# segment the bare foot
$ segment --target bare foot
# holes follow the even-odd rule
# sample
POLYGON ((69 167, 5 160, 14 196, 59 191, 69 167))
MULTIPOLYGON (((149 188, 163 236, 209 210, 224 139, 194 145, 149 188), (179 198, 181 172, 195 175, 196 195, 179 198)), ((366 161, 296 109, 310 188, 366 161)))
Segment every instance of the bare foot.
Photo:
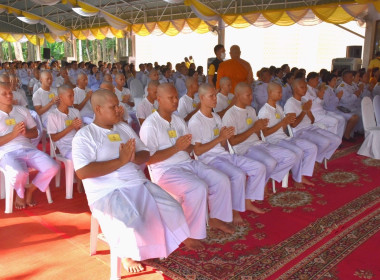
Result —
POLYGON ((187 239, 183 241, 184 245, 189 249, 191 250, 200 251, 204 250, 205 247, 204 246, 201 242, 200 240, 195 239, 191 238, 187 238, 187 239))
POLYGON ((26 185, 25 192, 25 202, 28 206, 32 207, 36 206, 37 203, 35 201, 33 197, 33 195, 34 191, 38 188, 35 185, 31 184, 27 186, 26 185))
POLYGON ((266 212, 261 209, 253 205, 251 201, 250 200, 246 200, 245 205, 246 211, 251 211, 259 214, 263 214, 266 212))
POLYGON ((123 258, 122 261, 123 266, 127 272, 132 273, 138 273, 144 270, 144 268, 140 262, 132 260, 133 259, 127 258, 123 258))
POLYGON ((14 204, 14 207, 17 209, 25 209, 26 205, 25 200, 24 198, 20 198, 17 194, 16 197, 14 204))
POLYGON ((233 234, 235 231, 234 227, 233 226, 226 223, 218 219, 214 218, 210 218, 209 221, 209 226, 212 228, 218 229, 224 232, 229 234, 233 234))
POLYGON ((307 179, 305 176, 302 176, 302 183, 306 185, 313 186, 315 186, 315 184, 307 179))
POLYGON ((233 225, 238 226, 242 226, 247 224, 247 222, 243 219, 238 211, 233 210, 233 225))

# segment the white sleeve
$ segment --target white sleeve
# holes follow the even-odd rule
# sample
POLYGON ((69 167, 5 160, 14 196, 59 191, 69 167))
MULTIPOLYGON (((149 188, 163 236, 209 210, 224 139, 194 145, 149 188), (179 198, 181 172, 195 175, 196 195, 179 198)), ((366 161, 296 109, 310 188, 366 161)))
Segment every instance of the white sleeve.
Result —
POLYGON ((202 143, 202 136, 201 125, 195 115, 189 120, 188 127, 189 131, 192 135, 192 137, 191 144, 195 145, 195 143, 202 143))
MULTIPOLYGON (((28 109, 25 109, 26 114, 25 115, 26 117, 25 124, 28 130, 29 129, 36 127, 37 125, 34 119, 30 113, 28 109)), ((38 115, 37 117, 39 117, 38 115)))
POLYGON ((90 139, 91 136, 86 137, 86 135, 81 135, 84 133, 77 133, 74 137, 72 143, 72 152, 74 167, 75 170, 78 170, 86 166, 91 163, 96 161, 96 147, 95 142, 94 144, 91 138, 90 139))
POLYGON ((42 102, 39 92, 36 91, 33 95, 32 101, 33 101, 34 106, 41 106, 42 104, 42 102))
POLYGON ((146 120, 141 127, 140 130, 140 138, 149 150, 151 156, 154 155, 159 148, 159 142, 158 144, 157 134, 154 127, 146 124, 146 120))
POLYGON ((230 111, 231 110, 228 110, 225 115, 224 115, 222 120, 223 126, 229 127, 230 126, 234 127, 235 128, 234 131, 234 135, 237 135, 237 126, 234 119, 233 120, 232 115, 230 111))
POLYGON ((47 133, 50 134, 55 134, 59 132, 56 123, 56 114, 52 113, 50 113, 49 115, 48 113, 47 128, 47 133))
POLYGON ((178 107, 177 112, 178 110, 178 114, 181 118, 185 118, 188 114, 186 111, 185 101, 184 103, 183 98, 182 96, 179 101, 178 107))
POLYGON ((138 106, 136 110, 136 117, 139 119, 146 119, 146 117, 144 113, 144 109, 142 101, 138 106))

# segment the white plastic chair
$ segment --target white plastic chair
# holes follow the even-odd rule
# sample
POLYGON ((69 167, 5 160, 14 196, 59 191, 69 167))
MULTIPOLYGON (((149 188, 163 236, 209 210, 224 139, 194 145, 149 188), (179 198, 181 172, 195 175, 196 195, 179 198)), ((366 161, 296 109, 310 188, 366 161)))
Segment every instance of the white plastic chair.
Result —
MULTIPOLYGON (((49 134, 50 142, 50 156, 56 160, 58 162, 63 162, 65 167, 66 190, 66 199, 72 199, 73 197, 73 192, 74 172, 73 161, 64 157, 61 155, 56 153, 56 148, 55 143, 54 143, 49 134)), ((56 180, 56 187, 60 187, 61 169, 59 169, 55 178, 56 180)))
POLYGON ((380 159, 380 127, 376 125, 374 110, 373 106, 372 101, 369 97, 364 97, 361 103, 362 114, 363 124, 365 132, 365 139, 362 144, 358 152, 358 154, 376 159, 380 159))
POLYGON ((42 148, 45 153, 46 151, 46 143, 47 143, 46 139, 47 135, 46 131, 43 127, 40 117, 37 113, 36 111, 30 110, 29 110, 31 115, 35 121, 38 132, 38 136, 36 138, 32 139, 31 140, 32 144, 37 147, 40 141, 42 142, 42 148))
MULTIPOLYGON (((90 240, 90 256, 92 256, 96 254, 97 248, 97 240, 99 239, 104 242, 108 244, 103 234, 99 234, 99 224, 97 220, 94 216, 91 215, 91 219, 90 240)), ((113 251, 111 247, 110 250, 110 264, 111 268, 110 273, 110 280, 117 280, 121 279, 121 258, 119 258, 113 251)))
POLYGON ((380 96, 378 95, 376 95, 373 100, 373 105, 376 121, 378 127, 380 127, 380 96))
MULTIPOLYGON (((5 199, 5 214, 9 214, 13 212, 13 207, 14 189, 10 186, 9 182, 4 175, 4 171, 0 168, 0 189, 1 199, 5 199)), ((46 190, 46 194, 49 205, 53 202, 51 195, 50 189, 49 186, 46 190)), ((30 169, 29 172, 34 170, 30 169)))
MULTIPOLYGON (((282 188, 286 188, 288 187, 289 171, 284 177, 282 181, 282 188)), ((276 193, 275 181, 276 180, 272 179, 272 185, 273 193, 276 193)), ((262 129, 260 132, 262 141, 266 142, 265 137, 262 131, 262 129)))

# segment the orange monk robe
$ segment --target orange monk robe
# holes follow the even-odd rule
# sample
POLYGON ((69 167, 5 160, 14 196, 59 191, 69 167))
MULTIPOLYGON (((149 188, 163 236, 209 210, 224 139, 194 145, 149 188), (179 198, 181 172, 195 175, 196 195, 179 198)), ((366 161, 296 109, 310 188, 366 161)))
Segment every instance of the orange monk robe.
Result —
POLYGON ((231 59, 220 64, 218 69, 217 76, 216 88, 219 89, 220 87, 219 82, 220 84, 220 79, 224 77, 228 77, 231 81, 232 88, 232 92, 234 92, 235 87, 238 83, 243 82, 247 82, 249 83, 253 81, 249 78, 250 73, 252 73, 249 63, 243 60, 239 60, 231 59))

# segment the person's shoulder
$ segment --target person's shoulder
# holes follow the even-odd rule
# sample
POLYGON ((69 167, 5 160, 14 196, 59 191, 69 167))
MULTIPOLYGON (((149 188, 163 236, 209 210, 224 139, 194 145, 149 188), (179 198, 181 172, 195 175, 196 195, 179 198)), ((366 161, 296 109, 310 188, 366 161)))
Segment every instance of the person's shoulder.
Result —
POLYGON ((79 114, 80 116, 80 111, 77 109, 73 107, 69 107, 69 111, 71 111, 73 113, 78 115, 79 114))
POLYGON ((213 112, 212 111, 213 118, 220 122, 222 121, 221 118, 217 113, 213 112))

